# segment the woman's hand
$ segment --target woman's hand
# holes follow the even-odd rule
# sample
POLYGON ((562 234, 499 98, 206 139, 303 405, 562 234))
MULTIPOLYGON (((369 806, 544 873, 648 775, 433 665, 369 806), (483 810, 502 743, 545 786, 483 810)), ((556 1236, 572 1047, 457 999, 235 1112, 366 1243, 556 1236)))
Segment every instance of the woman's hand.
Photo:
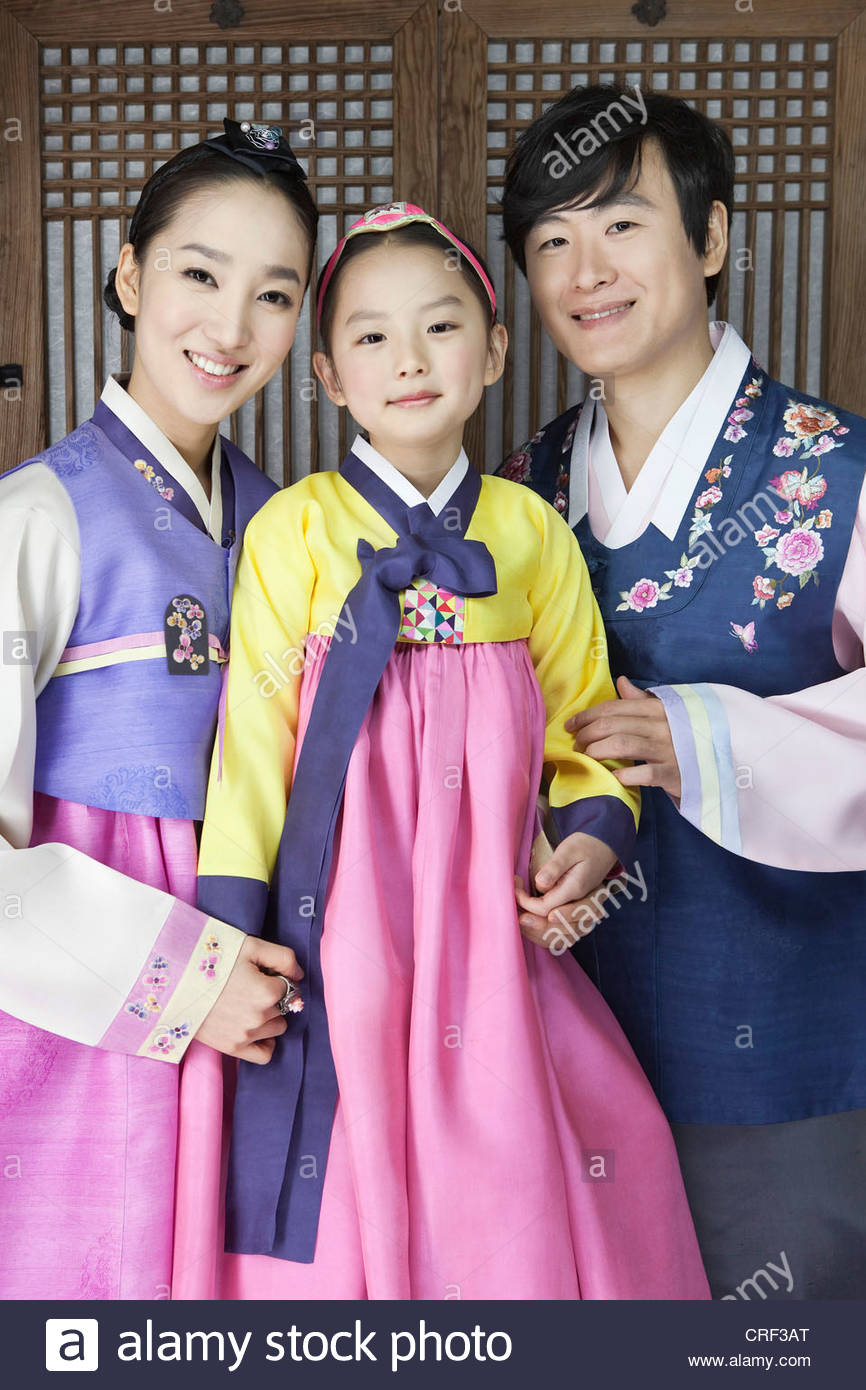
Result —
POLYGON ((613 774, 623 786, 659 786, 678 801, 681 794, 681 778, 664 704, 654 695, 635 686, 625 677, 620 677, 616 683, 621 699, 602 703, 580 712, 565 723, 566 729, 575 734, 574 749, 598 760, 639 760, 641 765, 614 770, 613 774))
POLYGON ((226 984, 195 1035, 197 1040, 223 1053, 259 1064, 267 1063, 273 1054, 276 1037, 286 1031, 287 1021, 277 1006, 287 992, 284 981, 275 977, 280 975, 297 982, 304 976, 292 949, 248 935, 242 946, 226 984))

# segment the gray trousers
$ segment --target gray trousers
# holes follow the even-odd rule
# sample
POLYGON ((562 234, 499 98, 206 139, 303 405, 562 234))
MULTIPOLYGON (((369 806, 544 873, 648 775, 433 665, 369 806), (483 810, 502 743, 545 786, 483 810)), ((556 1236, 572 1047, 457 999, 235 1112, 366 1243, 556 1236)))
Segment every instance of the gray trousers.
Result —
POLYGON ((866 1299, 866 1109, 799 1121, 764 1125, 671 1125, 713 1299, 866 1299))

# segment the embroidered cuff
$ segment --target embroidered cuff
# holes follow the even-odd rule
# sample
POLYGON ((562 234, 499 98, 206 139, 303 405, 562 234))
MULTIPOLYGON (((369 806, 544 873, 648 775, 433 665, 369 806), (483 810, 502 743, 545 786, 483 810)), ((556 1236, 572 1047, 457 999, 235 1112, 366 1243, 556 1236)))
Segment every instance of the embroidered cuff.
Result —
POLYGON ((243 934, 181 902, 176 901, 151 949, 139 975, 123 1005, 97 1045, 108 1050, 179 1062, 189 1043, 224 986, 243 943, 243 934))
POLYGON ((577 832, 591 835, 603 841, 618 857, 621 864, 626 864, 632 861, 636 835, 635 816, 629 805, 615 796, 602 795, 584 798, 561 807, 551 806, 550 810, 553 821, 560 839, 577 832))
POLYGON ((683 817, 714 842, 736 854, 741 854, 738 802, 728 720, 722 702, 710 684, 650 686, 650 691, 660 699, 665 707, 681 777, 682 789, 679 809, 683 817))

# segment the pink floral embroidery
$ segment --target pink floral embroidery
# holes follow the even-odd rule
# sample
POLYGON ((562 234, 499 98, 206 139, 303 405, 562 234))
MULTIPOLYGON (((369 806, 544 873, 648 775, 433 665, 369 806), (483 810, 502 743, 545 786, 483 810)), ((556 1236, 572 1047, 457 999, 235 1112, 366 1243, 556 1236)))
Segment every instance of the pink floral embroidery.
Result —
POLYGON ((143 983, 148 986, 153 990, 159 992, 164 991, 168 984, 169 978, 167 973, 155 973, 143 976, 143 983))
POLYGON ((637 581, 629 591, 621 591, 621 598, 625 601, 617 606, 617 611, 628 609, 638 612, 642 612, 649 608, 655 607, 658 602, 669 598, 670 582, 662 586, 652 579, 644 578, 637 581))
POLYGON ((777 441, 773 449, 773 453, 778 457, 789 457, 794 453, 796 446, 793 441, 785 437, 781 437, 777 441))
POLYGON ((795 528, 782 537, 775 549, 775 564, 784 574, 799 575, 813 571, 824 555, 823 541, 814 532, 803 528, 795 528))
POLYGON ((693 579, 693 570, 686 566, 675 571, 673 575, 673 582, 676 587, 689 587, 693 579))
POLYGON ((507 462, 503 465, 502 476, 517 483, 523 483, 529 478, 531 470, 530 455, 527 451, 520 451, 511 455, 507 462))
POLYGON ((759 546, 766 546, 769 542, 780 534, 778 529, 769 526, 766 524, 759 530, 754 532, 754 537, 759 546))
POLYGON ((753 589, 756 600, 763 601, 773 597, 775 582, 763 576, 756 576, 753 581, 753 589))
POLYGON ((788 510, 781 510, 774 513, 774 520, 781 525, 784 525, 790 522, 793 518, 793 513, 788 510))
POLYGON ((733 423, 729 425, 724 434, 724 439, 731 442, 737 442, 746 437, 747 433, 738 423, 733 423))
POLYGON ((812 447, 811 451, 813 455, 819 455, 827 452, 837 447, 842 447, 837 445, 835 440, 830 435, 821 435, 817 442, 812 447))
POLYGON ((706 508, 714 505, 720 501, 722 497, 722 491, 718 486, 712 485, 700 494, 696 500, 696 507, 701 508, 706 508))

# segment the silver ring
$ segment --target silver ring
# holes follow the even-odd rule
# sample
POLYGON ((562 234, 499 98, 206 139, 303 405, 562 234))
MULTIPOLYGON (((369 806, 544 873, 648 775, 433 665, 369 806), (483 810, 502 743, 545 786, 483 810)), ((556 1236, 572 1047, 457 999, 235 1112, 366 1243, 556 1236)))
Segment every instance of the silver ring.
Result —
POLYGON ((277 975, 286 985, 286 992, 277 1003, 278 1008, 283 1017, 298 1010, 298 1005, 295 1001, 299 998, 300 992, 297 988, 294 983, 284 976, 277 975))

